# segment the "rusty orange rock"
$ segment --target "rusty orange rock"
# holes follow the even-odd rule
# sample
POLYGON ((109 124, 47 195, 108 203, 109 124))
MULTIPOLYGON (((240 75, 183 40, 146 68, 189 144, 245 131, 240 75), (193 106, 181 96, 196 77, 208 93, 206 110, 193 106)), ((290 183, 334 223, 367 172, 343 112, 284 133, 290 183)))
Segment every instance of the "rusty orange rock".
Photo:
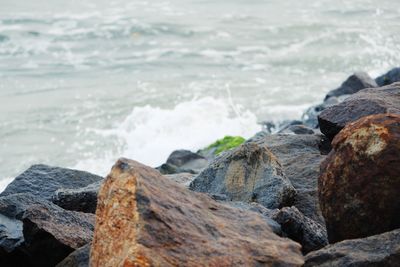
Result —
POLYGON ((400 115, 394 114, 380 114, 364 117, 357 121, 346 126, 333 140, 333 149, 321 166, 321 174, 319 178, 319 199, 322 212, 325 218, 330 242, 335 242, 347 239, 364 237, 388 231, 400 227, 400 200, 398 196, 400 185, 400 115))
POLYGON ((300 250, 300 245, 288 239, 282 238, 274 234, 266 221, 257 213, 234 208, 215 201, 205 194, 193 192, 160 175, 157 171, 134 161, 121 158, 113 167, 99 193, 95 230, 91 254, 91 266, 194 266, 301 266, 304 262, 300 250))

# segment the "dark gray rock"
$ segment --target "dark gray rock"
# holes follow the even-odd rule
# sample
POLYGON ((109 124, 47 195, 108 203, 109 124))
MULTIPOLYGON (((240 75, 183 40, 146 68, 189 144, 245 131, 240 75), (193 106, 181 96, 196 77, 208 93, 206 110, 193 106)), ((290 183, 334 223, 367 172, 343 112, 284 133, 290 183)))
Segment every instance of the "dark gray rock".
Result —
POLYGON ((305 216, 295 207, 285 207, 281 209, 274 211, 271 217, 273 220, 280 224, 282 231, 291 239, 298 242, 302 245, 302 252, 305 254, 311 251, 317 250, 322 248, 328 245, 328 241, 327 234, 325 227, 305 216))
POLYGON ((319 126, 318 119, 318 115, 325 109, 329 107, 337 104, 341 102, 341 99, 340 99, 336 97, 331 97, 325 101, 321 104, 315 105, 306 110, 304 114, 302 116, 302 121, 305 125, 314 129, 317 129, 319 126))
POLYGON ((49 200, 57 189, 63 188, 67 188, 71 189, 84 187, 90 184, 103 179, 102 177, 82 171, 75 170, 44 165, 33 165, 28 169, 13 180, 0 195, 1 196, 5 196, 17 193, 31 193, 42 198, 49 200))
POLYGON ((294 204, 303 214, 324 226, 324 221, 319 208, 317 193, 318 178, 320 171, 320 164, 325 157, 324 155, 321 155, 321 148, 325 152, 326 146, 324 136, 320 135, 300 135, 276 134, 274 135, 267 135, 263 137, 259 136, 255 138, 250 139, 249 142, 254 142, 265 145, 278 159, 281 164, 286 177, 291 181, 297 192, 294 204))
POLYGON ((97 198, 98 192, 102 183, 102 179, 101 181, 96 182, 85 187, 74 189, 58 189, 54 194, 51 200, 53 203, 67 210, 78 211, 88 213, 95 213, 97 204, 97 198))
POLYGON ((378 85, 381 86, 385 86, 396 82, 400 82, 400 67, 395 67, 397 68, 394 68, 385 74, 376 78, 375 80, 378 85))
POLYGON ((261 204, 268 208, 276 208, 291 205, 295 197, 296 193, 289 180, 285 177, 280 164, 274 155, 268 149, 265 145, 253 143, 246 143, 236 148, 225 152, 218 157, 204 170, 196 177, 190 185, 191 190, 213 194, 224 194, 232 201, 256 202, 261 204))
POLYGON ((0 242, 0 260, 1 266, 53 266, 62 260, 74 250, 90 242, 92 237, 94 221, 94 215, 64 210, 50 202, 28 193, 21 193, 0 197, 0 216, 3 233, 1 237, 4 242, 0 242), (9 239, 3 239, 5 235, 9 239))
POLYGON ((333 266, 348 267, 395 267, 400 266, 400 229, 398 229, 393 231, 365 238, 359 239, 346 240, 326 247, 320 250, 309 253, 306 257, 305 267, 312 267, 316 266, 321 267, 329 267, 333 266))
POLYGON ((326 100, 331 97, 338 97, 344 95, 350 95, 355 93, 363 89, 368 88, 373 88, 378 87, 378 86, 374 79, 371 78, 367 73, 363 72, 357 72, 352 75, 345 80, 339 88, 332 90, 326 95, 325 100, 326 100))
POLYGON ((189 187, 190 184, 193 180, 195 176, 194 174, 188 173, 176 173, 178 174, 163 175, 167 178, 176 182, 177 183, 182 185, 186 187, 189 187))
POLYGON ((182 173, 189 173, 194 174, 198 173, 194 170, 190 169, 185 169, 166 163, 165 163, 160 166, 156 168, 161 174, 166 175, 182 173))
POLYGON ((297 134, 313 134, 315 133, 314 130, 306 126, 302 125, 291 125, 279 131, 278 133, 282 133, 297 134))
POLYGON ((188 173, 196 174, 203 170, 208 164, 208 160, 199 154, 186 150, 177 150, 173 152, 168 158, 166 163, 157 168, 161 174, 167 174, 188 173))
POLYGON ((55 266, 58 267, 87 267, 89 266, 90 254, 91 244, 88 244, 78 249, 73 252, 61 262, 55 266))
POLYGON ((374 114, 389 113, 393 113, 400 114, 400 83, 395 83, 385 87, 370 89, 365 89, 351 96, 341 103, 330 107, 321 112, 318 118, 321 131, 324 135, 325 134, 331 141, 337 133, 348 123, 356 121, 362 117, 374 114))

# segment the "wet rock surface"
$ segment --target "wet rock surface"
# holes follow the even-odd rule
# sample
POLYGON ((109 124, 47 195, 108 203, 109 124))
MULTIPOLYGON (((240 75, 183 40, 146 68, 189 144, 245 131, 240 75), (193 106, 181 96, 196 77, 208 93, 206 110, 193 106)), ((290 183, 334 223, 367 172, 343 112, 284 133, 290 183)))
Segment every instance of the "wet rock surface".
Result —
POLYGON ((103 180, 96 182, 85 187, 74 189, 58 189, 54 194, 51 199, 53 203, 67 210, 78 211, 88 213, 95 213, 97 204, 97 197, 102 181, 103 180))
POLYGON ((17 193, 31 193, 45 199, 51 199, 55 191, 61 188, 66 188, 71 189, 84 187, 90 184, 103 179, 102 177, 87 172, 63 168, 49 166, 40 164, 41 165, 34 165, 18 176, 12 181, 0 195, 0 196, 4 196, 17 193))
POLYGON ((388 231, 400 227, 400 200, 398 196, 400 185, 400 114, 379 114, 365 117, 345 127, 333 140, 333 149, 321 166, 321 174, 319 178, 319 199, 322 212, 325 218, 330 242, 336 242, 346 239, 363 237, 388 231))
POLYGON ((333 266, 348 267, 363 267, 367 266, 380 267, 397 267, 400 263, 400 229, 398 229, 393 231, 361 239, 346 240, 326 247, 317 251, 309 253, 306 257, 305 267, 329 267, 333 266))
POLYGON ((348 123, 353 122, 365 116, 376 114, 389 113, 395 113, 400 114, 400 83, 395 83, 391 85, 383 87, 370 89, 365 89, 353 95, 345 100, 341 103, 330 107, 322 111, 318 118, 321 131, 324 135, 325 134, 331 141, 338 132, 348 123))
POLYGON ((385 74, 380 76, 376 78, 376 82, 379 86, 383 86, 391 84, 396 82, 400 82, 400 67, 396 67, 398 68, 394 68, 385 74))
POLYGON ((324 141, 324 137, 320 135, 293 135, 278 134, 274 135, 267 135, 261 136, 259 135, 254 138, 249 140, 249 142, 254 142, 265 145, 279 160, 282 166, 283 171, 292 184, 295 188, 297 193, 295 197, 294 204, 303 214, 321 224, 324 224, 323 218, 318 207, 317 188, 320 169, 320 164, 325 157, 321 153, 320 148, 324 141))
POLYGON ((278 208, 292 204, 296 194, 295 190, 289 180, 285 177, 280 164, 274 155, 268 149, 265 145, 254 143, 245 143, 237 148, 226 152, 212 161, 208 167, 204 170, 194 179, 190 185, 190 189, 198 192, 202 192, 214 194, 222 194, 227 196, 228 200, 250 202, 256 202, 261 204, 268 208, 278 208))
POLYGON ((298 244, 288 239, 284 239, 275 235, 262 217, 256 213, 230 207, 219 203, 213 200, 205 194, 192 192, 162 176, 152 169, 136 162, 124 159, 120 159, 114 166, 99 193, 98 208, 96 212, 96 226, 91 253, 91 266, 196 266, 201 265, 210 266, 301 266, 303 261, 298 244))
POLYGON ((281 225, 281 229, 286 235, 286 236, 302 245, 302 252, 305 254, 311 251, 317 250, 322 248, 328 245, 328 240, 326 230, 324 226, 312 220, 305 216, 295 207, 285 207, 280 210, 273 211, 271 215, 272 219, 281 225))

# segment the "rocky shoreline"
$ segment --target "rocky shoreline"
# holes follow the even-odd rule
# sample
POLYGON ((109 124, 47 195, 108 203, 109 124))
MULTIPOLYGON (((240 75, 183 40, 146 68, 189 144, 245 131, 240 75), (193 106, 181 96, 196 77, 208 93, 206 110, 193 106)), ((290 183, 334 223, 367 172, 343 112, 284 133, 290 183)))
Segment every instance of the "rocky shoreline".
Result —
POLYGON ((400 68, 396 68, 374 80, 366 73, 354 73, 339 87, 329 92, 322 103, 309 108, 300 120, 276 124, 264 122, 264 130, 248 140, 243 140, 239 137, 228 137, 196 152, 181 150, 174 151, 163 165, 155 169, 132 160, 121 158, 115 164, 106 179, 86 172, 44 165, 34 165, 17 177, 0 195, 0 266, 263 266, 400 266, 400 201, 397 197, 400 187, 400 68))

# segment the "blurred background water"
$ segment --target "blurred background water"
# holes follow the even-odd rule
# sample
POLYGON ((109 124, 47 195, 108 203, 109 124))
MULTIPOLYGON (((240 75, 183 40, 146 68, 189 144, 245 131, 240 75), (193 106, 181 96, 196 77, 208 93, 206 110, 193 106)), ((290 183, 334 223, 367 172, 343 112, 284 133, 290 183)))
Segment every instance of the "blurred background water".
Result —
POLYGON ((33 163, 39 163, 78 168, 104 175, 118 157, 125 156, 155 166, 163 162, 171 151, 177 148, 198 149, 227 134, 249 137, 260 129, 258 122, 267 120, 276 121, 298 118, 309 105, 319 102, 327 91, 336 87, 354 71, 364 70, 374 77, 400 64, 400 2, 396 0, 229 0, 171 0, 167 1, 89 0, 84 1, 42 0, 0 0, 0 181, 15 176, 33 163))

